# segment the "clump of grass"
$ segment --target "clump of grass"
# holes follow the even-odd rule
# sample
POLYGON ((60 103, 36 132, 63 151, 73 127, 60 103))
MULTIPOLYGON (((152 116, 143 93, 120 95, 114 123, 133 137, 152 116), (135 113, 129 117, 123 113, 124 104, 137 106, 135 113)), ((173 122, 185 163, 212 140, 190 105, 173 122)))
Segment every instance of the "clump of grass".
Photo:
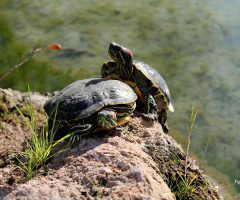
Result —
POLYGON ((198 174, 193 177, 192 179, 188 178, 185 180, 181 175, 179 172, 177 172, 179 176, 181 179, 182 180, 178 180, 176 179, 177 186, 178 190, 177 192, 175 191, 174 193, 178 199, 182 199, 180 200, 187 199, 185 200, 190 199, 195 199, 196 197, 197 196, 193 193, 197 190, 197 186, 194 185, 194 181, 198 176, 198 174))
MULTIPOLYGON (((28 87, 29 98, 30 114, 30 123, 29 121, 20 110, 16 105, 11 98, 9 98, 12 103, 18 111, 23 118, 27 125, 30 129, 32 134, 32 138, 30 142, 28 140, 27 142, 25 150, 23 152, 19 151, 17 152, 23 160, 16 158, 20 164, 21 165, 14 165, 18 168, 23 172, 24 172, 26 176, 26 180, 29 180, 33 178, 33 171, 45 165, 48 160, 55 155, 62 152, 66 150, 66 149, 59 151, 53 155, 50 154, 53 147, 65 140, 65 139, 70 136, 68 135, 60 139, 54 143, 53 140, 57 129, 58 128, 54 129, 54 126, 56 122, 56 111, 53 120, 53 125, 51 130, 49 134, 49 122, 48 124, 49 119, 46 120, 45 125, 42 129, 40 134, 38 134, 38 133, 34 119, 31 101, 30 90, 29 85, 28 87)), ((58 109, 56 107, 54 111, 58 109)))
MULTIPOLYGON (((187 128, 188 140, 187 149, 184 167, 184 178, 179 171, 177 171, 178 177, 175 175, 174 179, 173 177, 174 182, 176 182, 176 186, 175 187, 170 187, 172 191, 178 199, 184 200, 191 199, 195 199, 197 194, 193 193, 197 190, 197 186, 195 184, 198 174, 197 174, 193 177, 188 177, 187 172, 188 167, 191 165, 191 161, 188 162, 190 145, 191 141, 192 129, 197 115, 200 108, 200 106, 194 114, 194 103, 192 106, 192 109, 190 121, 190 126, 189 128, 187 124, 187 128)), ((171 186, 175 185, 172 183, 171 183, 171 186)))

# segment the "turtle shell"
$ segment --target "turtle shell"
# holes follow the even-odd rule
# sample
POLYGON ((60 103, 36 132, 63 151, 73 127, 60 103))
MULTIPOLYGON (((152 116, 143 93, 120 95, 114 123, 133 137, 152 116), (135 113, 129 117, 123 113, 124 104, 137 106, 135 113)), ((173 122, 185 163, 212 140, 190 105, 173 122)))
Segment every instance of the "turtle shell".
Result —
POLYGON ((122 104, 129 104, 133 102, 137 99, 137 96, 130 86, 120 81, 116 80, 107 80, 100 78, 91 78, 77 81, 69 85, 60 91, 60 92, 45 103, 44 108, 47 114, 50 115, 59 102, 57 113, 57 120, 63 120, 68 121, 82 119, 87 117, 91 115, 99 110, 105 106, 111 105, 122 104))
POLYGON ((158 107, 163 108, 164 108, 173 112, 174 110, 172 105, 170 102, 170 93, 167 84, 161 75, 153 68, 146 64, 146 63, 134 60, 133 62, 136 69, 137 70, 144 75, 144 77, 146 80, 149 87, 150 92, 154 97, 158 105, 158 107))
MULTIPOLYGON (((154 97, 158 106, 158 108, 163 108, 167 110, 174 111, 172 104, 170 102, 170 93, 167 85, 165 81, 161 75, 153 68, 146 64, 146 63, 134 60, 133 62, 134 68, 135 66, 135 71, 140 74, 142 80, 146 81, 149 87, 149 91, 154 97)), ((102 76, 103 77, 109 80, 111 78, 120 80, 130 85, 139 97, 139 100, 143 103, 145 103, 144 97, 142 95, 139 89, 137 88, 136 83, 126 81, 115 74, 115 70, 116 71, 118 67, 116 62, 114 61, 106 61, 102 66, 101 72, 102 76)))

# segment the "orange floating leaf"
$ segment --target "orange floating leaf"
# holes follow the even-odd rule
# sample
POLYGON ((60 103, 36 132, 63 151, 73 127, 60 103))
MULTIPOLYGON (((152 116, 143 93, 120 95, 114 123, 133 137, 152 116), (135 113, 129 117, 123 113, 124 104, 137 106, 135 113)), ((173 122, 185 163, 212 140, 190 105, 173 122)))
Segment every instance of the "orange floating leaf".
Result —
POLYGON ((61 50, 61 45, 59 44, 55 45, 48 45, 49 48, 55 50, 61 50))

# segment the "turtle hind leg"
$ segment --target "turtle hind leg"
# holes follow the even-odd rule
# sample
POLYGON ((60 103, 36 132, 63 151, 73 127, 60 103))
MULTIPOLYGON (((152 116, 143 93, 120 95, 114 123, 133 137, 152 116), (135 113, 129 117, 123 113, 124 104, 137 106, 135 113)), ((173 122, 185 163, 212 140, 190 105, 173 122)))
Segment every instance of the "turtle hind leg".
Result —
POLYGON ((149 90, 150 85, 146 79, 146 78, 143 74, 138 71, 137 71, 135 72, 134 73, 134 79, 138 88, 141 93, 142 96, 145 100, 144 112, 142 115, 143 118, 145 119, 154 121, 157 120, 157 109, 158 111, 157 105, 154 99, 149 90))
POLYGON ((159 113, 158 120, 158 121, 162 126, 163 132, 167 134, 169 131, 168 125, 167 122, 167 111, 165 109, 161 109, 163 110, 159 113))
POLYGON ((153 97, 151 96, 153 95, 147 95, 146 102, 144 109, 144 113, 142 115, 143 118, 149 120, 153 120, 153 121, 157 120, 157 106, 153 97))
POLYGON ((85 125, 80 125, 72 127, 69 131, 70 137, 70 142, 73 144, 76 140, 76 142, 80 141, 82 136, 86 135, 93 131, 95 129, 92 124, 83 124, 85 125))
POLYGON ((168 134, 169 130, 167 122, 164 123, 166 124, 161 124, 162 126, 163 132, 166 134, 168 134))

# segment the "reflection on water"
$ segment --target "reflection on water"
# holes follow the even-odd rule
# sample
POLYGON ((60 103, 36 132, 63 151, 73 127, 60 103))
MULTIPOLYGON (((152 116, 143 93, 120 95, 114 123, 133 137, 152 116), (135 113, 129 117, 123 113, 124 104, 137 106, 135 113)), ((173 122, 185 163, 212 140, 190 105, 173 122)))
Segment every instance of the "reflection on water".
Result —
POLYGON ((37 0, 29 2, 25 0, 19 1, 14 0, 8 1, 4 0, 1 4, 0 18, 2 16, 20 39, 20 43, 27 46, 31 51, 34 45, 53 44, 61 44, 65 50, 61 52, 45 51, 35 57, 58 68, 64 72, 68 78, 57 78, 51 79, 51 72, 46 73, 48 78, 43 81, 21 79, 9 86, 18 89, 18 85, 28 82, 33 90, 37 81, 40 86, 44 82, 45 86, 40 91, 53 90, 58 90, 74 80, 91 76, 100 76, 100 67, 103 62, 110 59, 107 53, 109 42, 114 41, 127 47, 133 52, 134 59, 142 61, 157 69, 165 79, 169 86, 175 110, 175 113, 169 113, 170 134, 181 144, 186 145, 186 128, 186 124, 189 118, 193 102, 195 107, 202 106, 195 122, 190 149, 197 159, 201 159, 209 137, 211 138, 204 160, 207 165, 215 169, 213 177, 225 184, 226 180, 222 174, 215 176, 218 171, 227 175, 231 186, 240 191, 240 187, 234 183, 235 179, 240 180, 240 158, 238 130, 240 130, 239 117, 240 110, 239 101, 240 93, 238 89, 240 85, 239 78, 240 72, 239 45, 240 41, 239 26, 239 13, 240 4, 233 0, 229 1, 224 0, 198 1, 188 0, 176 1, 146 1, 140 3, 134 0, 126 1, 114 1, 110 0, 100 1, 69 1, 63 0, 55 1, 37 0))

